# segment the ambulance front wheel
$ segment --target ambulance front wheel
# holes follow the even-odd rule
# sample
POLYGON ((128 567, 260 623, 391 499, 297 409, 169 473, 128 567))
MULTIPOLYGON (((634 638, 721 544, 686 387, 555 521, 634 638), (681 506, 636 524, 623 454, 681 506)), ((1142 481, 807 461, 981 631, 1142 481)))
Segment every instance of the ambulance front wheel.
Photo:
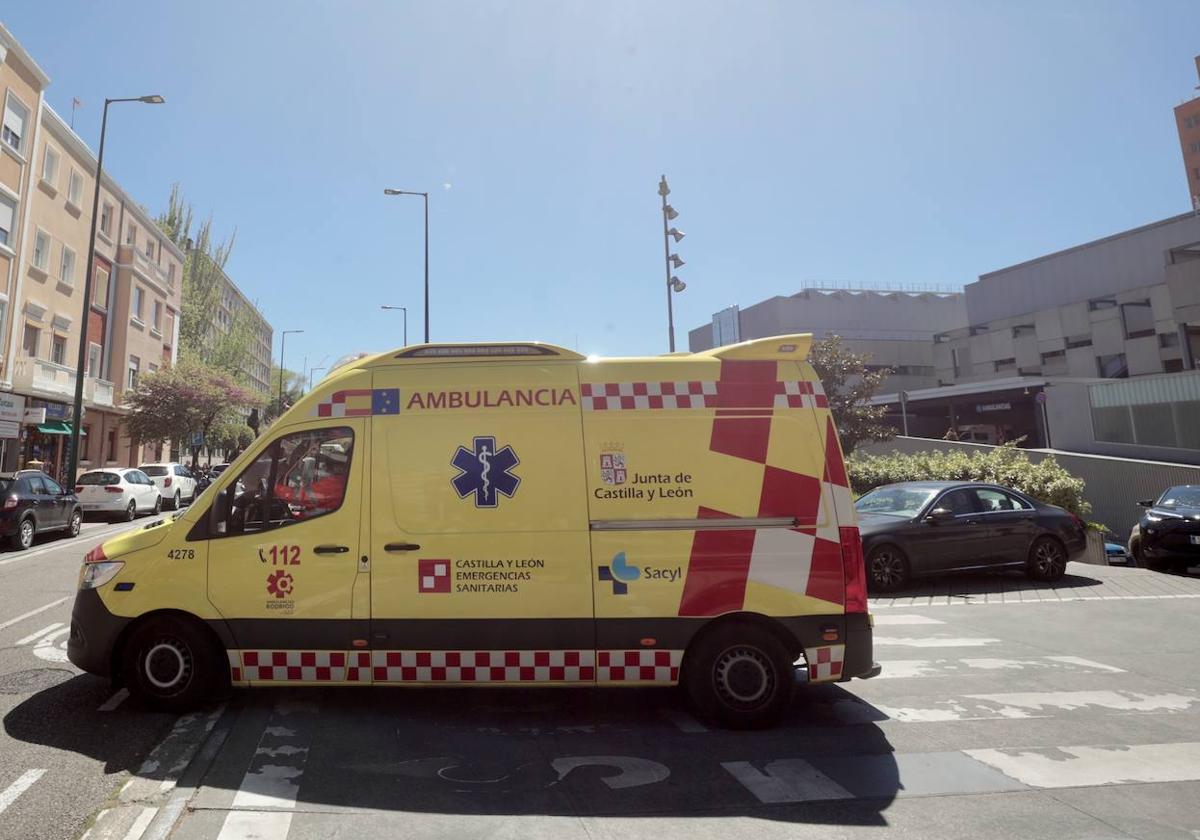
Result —
POLYGON ((213 638, 195 621, 180 617, 163 615, 150 618, 134 628, 122 651, 121 674, 124 684, 133 696, 152 707, 173 712, 185 711, 197 707, 215 695, 218 689, 228 684, 228 669, 222 666, 223 657, 213 638))
POLYGON ((794 670, 786 647, 770 631, 755 625, 739 623, 720 628, 699 640, 687 658, 683 675, 684 687, 690 701, 700 714, 732 729, 751 729, 772 726, 780 717, 793 698, 794 670))

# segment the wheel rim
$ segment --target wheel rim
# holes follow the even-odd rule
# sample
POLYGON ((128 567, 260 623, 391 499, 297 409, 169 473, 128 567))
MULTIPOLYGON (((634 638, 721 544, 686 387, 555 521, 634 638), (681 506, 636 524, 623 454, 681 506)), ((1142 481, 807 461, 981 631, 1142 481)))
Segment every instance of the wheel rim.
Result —
POLYGON ((133 501, 131 501, 127 509, 127 514, 126 512, 127 519, 132 520, 136 517, 136 503, 133 501))
POLYGON ((744 646, 727 649, 718 657, 713 670, 714 683, 718 694, 726 705, 739 710, 753 710, 766 705, 774 694, 776 685, 775 669, 766 654, 756 648, 744 646))
POLYGON ((177 491, 174 496, 173 504, 177 509, 181 504, 181 494, 177 491))
POLYGON ((153 688, 162 693, 171 693, 183 686, 189 681, 193 670, 193 657, 189 647, 177 638, 166 638, 157 641, 150 646, 143 658, 142 671, 147 681, 153 688))
POLYGON ((903 579, 904 574, 902 558, 896 553, 888 550, 876 552, 872 557, 871 570, 873 580, 882 587, 891 587, 899 584, 903 579))
POLYGON ((76 536, 80 533, 81 527, 81 514, 77 513, 73 514, 71 521, 70 530, 72 536, 76 536))
POLYGON ((1048 540, 1039 544, 1035 549, 1035 567, 1040 574, 1048 577, 1057 575, 1060 570, 1065 569, 1065 563, 1062 557, 1062 553, 1056 544, 1048 540))
POLYGON ((27 520, 21 524, 20 531, 20 540, 22 545, 26 547, 30 546, 32 544, 34 533, 34 528, 33 523, 27 520))

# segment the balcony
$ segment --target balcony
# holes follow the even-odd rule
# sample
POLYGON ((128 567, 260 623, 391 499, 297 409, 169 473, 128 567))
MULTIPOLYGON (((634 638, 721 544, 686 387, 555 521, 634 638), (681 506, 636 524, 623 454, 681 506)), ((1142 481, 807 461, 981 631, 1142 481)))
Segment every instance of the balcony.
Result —
POLYGON ((19 356, 14 360, 13 373, 13 386, 15 390, 64 401, 72 399, 74 395, 76 376, 74 368, 26 356, 19 356))
POLYGON ((136 271, 148 278, 165 290, 172 290, 168 283, 168 275, 166 271, 142 251, 129 245, 121 245, 118 254, 118 261, 127 264, 132 263, 136 271))
POLYGON ((84 385, 84 398, 87 403, 99 407, 112 407, 114 403, 114 387, 113 383, 94 377, 86 377, 84 385))

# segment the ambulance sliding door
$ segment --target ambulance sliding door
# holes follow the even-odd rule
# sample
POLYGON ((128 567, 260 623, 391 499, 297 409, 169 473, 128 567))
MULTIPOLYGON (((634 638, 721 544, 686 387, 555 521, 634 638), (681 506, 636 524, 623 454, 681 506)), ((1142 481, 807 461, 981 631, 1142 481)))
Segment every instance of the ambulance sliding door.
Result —
POLYGON ((371 589, 373 663, 376 682, 590 681, 594 636, 587 513, 575 365, 524 360, 494 364, 430 363, 375 369, 375 393, 395 391, 396 411, 373 415, 371 589))

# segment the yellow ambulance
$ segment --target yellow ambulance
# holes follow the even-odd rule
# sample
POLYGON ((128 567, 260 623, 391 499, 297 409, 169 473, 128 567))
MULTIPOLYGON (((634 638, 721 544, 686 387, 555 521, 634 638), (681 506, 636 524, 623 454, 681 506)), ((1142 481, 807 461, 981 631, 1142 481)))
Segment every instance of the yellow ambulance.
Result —
POLYGON ((360 359, 335 372, 277 421, 184 513, 108 540, 84 559, 67 652, 77 667, 118 681, 151 705, 188 708, 225 685, 682 685, 699 711, 728 726, 766 726, 786 707, 796 680, 839 681, 876 674, 860 538, 838 440, 823 389, 806 359, 811 336, 791 334, 693 353, 641 358, 594 359, 542 343, 426 344, 360 359))

